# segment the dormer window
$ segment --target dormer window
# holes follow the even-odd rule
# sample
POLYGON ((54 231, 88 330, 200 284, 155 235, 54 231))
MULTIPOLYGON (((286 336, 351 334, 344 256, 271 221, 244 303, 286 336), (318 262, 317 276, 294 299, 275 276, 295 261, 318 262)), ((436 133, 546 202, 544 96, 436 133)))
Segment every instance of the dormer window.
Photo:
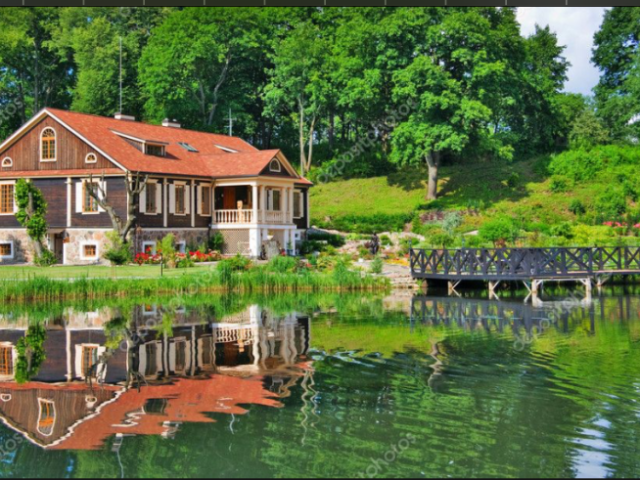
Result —
POLYGON ((7 157, 2 160, 2 168, 9 168, 13 167, 13 160, 9 157, 7 157))
POLYGON ((271 161, 269 168, 270 171, 275 173, 279 173, 282 171, 282 167, 279 161, 275 159, 271 161))
POLYGON ((156 156, 161 157, 165 157, 166 155, 166 150, 165 146, 152 144, 147 143, 146 145, 145 143, 145 153, 148 155, 156 156))
POLYGON ((53 128, 46 128, 42 131, 41 138, 41 162, 56 162, 56 134, 53 128))

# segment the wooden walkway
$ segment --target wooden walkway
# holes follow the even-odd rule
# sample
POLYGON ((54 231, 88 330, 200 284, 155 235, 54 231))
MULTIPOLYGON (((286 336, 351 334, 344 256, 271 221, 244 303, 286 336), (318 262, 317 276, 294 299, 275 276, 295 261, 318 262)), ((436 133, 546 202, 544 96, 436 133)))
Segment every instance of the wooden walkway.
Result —
POLYGON ((410 265, 413 278, 426 281, 433 280, 449 281, 452 288, 465 281, 489 281, 491 291, 502 281, 523 281, 534 293, 541 283, 547 281, 570 281, 583 282, 589 290, 593 280, 600 286, 613 275, 624 276, 640 275, 640 247, 597 247, 595 248, 514 248, 492 249, 459 249, 455 250, 441 249, 424 250, 410 249, 410 265))

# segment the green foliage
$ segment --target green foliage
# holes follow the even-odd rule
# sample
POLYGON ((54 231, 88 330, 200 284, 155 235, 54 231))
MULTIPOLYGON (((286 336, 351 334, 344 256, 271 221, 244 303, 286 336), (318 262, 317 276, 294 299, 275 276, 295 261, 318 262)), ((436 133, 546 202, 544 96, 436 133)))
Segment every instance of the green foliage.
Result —
POLYGON ((223 260, 219 263, 217 267, 219 271, 229 270, 233 272, 244 271, 248 269, 252 266, 252 262, 247 258, 239 254, 228 259, 223 260))
POLYGON ((413 218, 413 212, 406 214, 399 214, 395 215, 389 214, 361 215, 348 215, 325 221, 317 221, 316 224, 321 228, 333 229, 341 231, 369 234, 384 232, 394 232, 403 231, 406 224, 411 222, 413 218))
POLYGON ((267 270, 270 272, 279 273, 293 273, 297 271, 298 265, 298 261, 293 257, 278 256, 270 260, 267 266, 267 270))
POLYGON ((603 221, 616 220, 621 218, 627 211, 627 205, 626 198, 622 189, 618 187, 610 189, 600 194, 596 200, 595 205, 596 212, 601 217, 603 221))
POLYGON ((223 234, 221 232, 217 232, 210 237, 208 246, 211 251, 223 252, 225 243, 223 234))
POLYGON ((47 203, 41 191, 35 187, 32 183, 20 178, 16 183, 15 188, 15 196, 18 209, 16 213, 16 218, 21 225, 26 228, 29 236, 34 242, 41 242, 47 234, 48 226, 46 221, 47 207, 47 203))
POLYGON ((496 246, 504 246, 505 243, 513 242, 517 239, 519 232, 519 228, 511 217, 505 216, 501 216, 492 220, 485 222, 480 229, 480 235, 486 240, 493 243, 496 246))
POLYGON ((168 234, 160 240, 158 245, 157 252, 162 254, 162 262, 170 268, 174 268, 176 265, 176 259, 175 236, 172 234, 168 234))
POLYGON ((640 165, 640 151, 637 147, 616 145, 610 145, 606 146, 600 146, 588 149, 569 150, 553 157, 548 169, 553 173, 559 175, 563 175, 577 182, 581 182, 592 180, 603 171, 617 167, 633 165, 636 166, 640 165))
POLYGON ((384 266, 384 262, 380 256, 376 256, 376 257, 371 263, 370 268, 370 272, 375 275, 379 275, 383 273, 384 266))
POLYGON ((43 325, 38 324, 29 327, 25 336, 19 339, 16 344, 16 348, 18 356, 15 368, 15 379, 18 384, 23 384, 29 382, 33 377, 37 375, 46 358, 44 346, 47 336, 46 329, 43 325))
POLYGON ((336 234, 324 233, 309 233, 307 238, 311 242, 324 242, 330 245, 335 248, 339 248, 345 245, 346 241, 344 236, 336 234))
POLYGON ((104 254, 104 258, 109 261, 114 265, 119 266, 126 265, 132 261, 132 255, 131 246, 124 243, 121 236, 116 232, 107 232, 107 238, 110 243, 109 247, 104 254))
POLYGON ((582 114, 577 118, 569 135, 569 141, 572 149, 588 149, 596 146, 608 144, 611 140, 609 132, 592 109, 586 108, 582 114))
POLYGON ((569 207, 569 211, 575 215, 579 216, 585 214, 587 210, 584 204, 581 200, 577 199, 573 199, 570 204, 569 207))
POLYGON ((453 237, 457 228, 461 226, 463 221, 463 216, 458 212, 450 212, 446 214, 444 219, 442 222, 442 228, 448 236, 453 237))
POLYGON ((33 262, 36 266, 41 267, 49 267, 55 265, 58 261, 56 255, 48 249, 44 248, 40 254, 35 255, 33 262))
POLYGON ((551 192, 558 193, 563 193, 569 190, 571 185, 571 181, 567 177, 559 175, 554 175, 551 179, 549 186, 551 192))

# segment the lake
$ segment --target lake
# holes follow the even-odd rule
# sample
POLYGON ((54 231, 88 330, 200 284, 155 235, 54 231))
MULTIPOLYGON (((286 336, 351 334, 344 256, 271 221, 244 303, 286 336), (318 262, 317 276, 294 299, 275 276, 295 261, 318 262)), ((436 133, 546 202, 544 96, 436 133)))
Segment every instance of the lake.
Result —
POLYGON ((203 297, 150 300, 148 304, 111 303, 3 307, 0 316, 0 473, 1 477, 436 477, 640 477, 640 290, 616 287, 589 301, 562 291, 549 293, 544 302, 532 305, 517 295, 494 302, 480 296, 450 297, 443 295, 382 298, 374 296, 338 295, 270 297, 203 297))

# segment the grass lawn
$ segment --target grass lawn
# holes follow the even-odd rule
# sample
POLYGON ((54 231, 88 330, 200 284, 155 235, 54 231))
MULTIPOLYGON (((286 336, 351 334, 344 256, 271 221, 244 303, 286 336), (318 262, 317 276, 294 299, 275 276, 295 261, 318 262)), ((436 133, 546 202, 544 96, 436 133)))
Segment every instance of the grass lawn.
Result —
POLYGON ((410 170, 387 177, 348 180, 319 185, 311 190, 312 221, 320 222, 328 216, 334 220, 343 216, 358 216, 410 214, 419 210, 475 210, 479 215, 467 215, 462 230, 470 231, 476 229, 486 220, 502 213, 516 216, 527 222, 542 222, 550 224, 575 220, 575 216, 568 209, 574 198, 590 205, 601 191, 605 191, 611 179, 604 176, 595 181, 575 186, 567 193, 555 193, 550 190, 550 179, 544 168, 544 159, 532 159, 508 164, 494 162, 442 167, 440 172, 439 199, 435 202, 427 202, 425 182, 427 176, 425 170, 410 170))
MULTIPOLYGON (((30 266, 0 266, 0 280, 13 279, 23 279, 33 277, 43 277, 55 279, 82 278, 82 277, 97 278, 153 278, 160 277, 161 271, 160 266, 134 266, 116 267, 94 266, 63 266, 46 268, 42 268, 30 266)), ((164 277, 179 277, 187 275, 198 275, 207 271, 212 267, 209 265, 200 265, 189 269, 180 269, 164 270, 164 277)))

